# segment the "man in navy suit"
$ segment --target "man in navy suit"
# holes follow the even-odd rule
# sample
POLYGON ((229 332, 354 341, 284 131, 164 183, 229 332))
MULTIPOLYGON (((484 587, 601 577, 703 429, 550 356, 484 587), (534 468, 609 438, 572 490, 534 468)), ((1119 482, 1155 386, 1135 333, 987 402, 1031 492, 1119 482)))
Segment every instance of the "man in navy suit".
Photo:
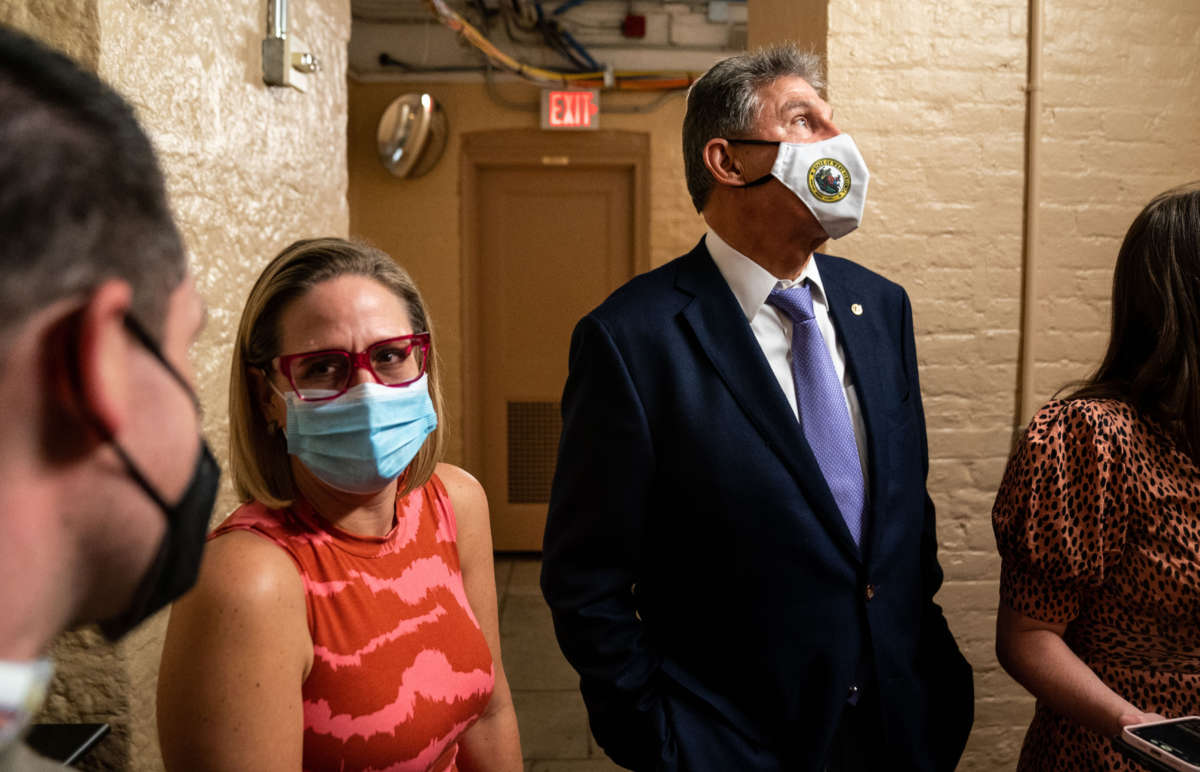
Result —
POLYGON ((820 59, 785 45, 721 61, 692 86, 683 131, 688 190, 710 229, 693 251, 628 283, 577 324, 563 399, 564 425, 545 538, 542 583, 561 647, 578 672, 594 735, 612 759, 630 769, 728 772, 739 770, 953 770, 973 719, 971 674, 933 598, 941 583, 933 507, 926 491, 927 451, 909 299, 901 287, 853 263, 815 252, 826 241, 858 226, 867 187, 867 166, 821 96, 820 59))

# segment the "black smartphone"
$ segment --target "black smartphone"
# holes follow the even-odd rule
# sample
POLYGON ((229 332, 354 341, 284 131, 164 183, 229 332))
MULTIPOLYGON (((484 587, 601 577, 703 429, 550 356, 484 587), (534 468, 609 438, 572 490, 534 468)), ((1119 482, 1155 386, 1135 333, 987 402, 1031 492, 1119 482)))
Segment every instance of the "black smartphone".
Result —
POLYGON ((80 760, 104 737, 108 734, 110 728, 107 723, 81 723, 77 724, 32 724, 24 740, 36 753, 69 766, 80 760))

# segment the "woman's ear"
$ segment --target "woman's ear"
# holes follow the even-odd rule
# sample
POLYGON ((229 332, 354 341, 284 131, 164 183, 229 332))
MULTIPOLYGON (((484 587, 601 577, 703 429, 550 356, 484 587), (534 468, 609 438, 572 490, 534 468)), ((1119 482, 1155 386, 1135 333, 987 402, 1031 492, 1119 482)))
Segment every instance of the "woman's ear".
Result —
POLYGON ((129 379, 133 342, 125 328, 125 318, 131 307, 132 289, 124 280, 110 279, 96 288, 79 312, 78 319, 76 357, 77 389, 82 409, 88 413, 97 429, 109 437, 116 436, 123 427, 135 398, 129 379))
POLYGON ((703 151, 704 164, 718 184, 737 186, 746 184, 742 163, 733 157, 731 144, 725 139, 721 138, 712 138, 706 144, 703 151))
POLYGON ((259 408, 269 428, 276 430, 280 427, 286 426, 286 405, 283 399, 272 386, 268 374, 256 366, 248 366, 247 371, 248 378, 259 408))

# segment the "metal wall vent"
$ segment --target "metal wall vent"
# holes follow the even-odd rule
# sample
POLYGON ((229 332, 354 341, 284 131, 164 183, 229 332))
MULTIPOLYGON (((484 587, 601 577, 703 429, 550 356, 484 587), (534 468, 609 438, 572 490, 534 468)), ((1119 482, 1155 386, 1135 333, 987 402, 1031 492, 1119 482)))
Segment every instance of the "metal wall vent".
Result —
POLYGON ((557 454, 557 449, 562 426, 559 402, 507 402, 508 486, 508 502, 514 504, 548 504, 557 454))

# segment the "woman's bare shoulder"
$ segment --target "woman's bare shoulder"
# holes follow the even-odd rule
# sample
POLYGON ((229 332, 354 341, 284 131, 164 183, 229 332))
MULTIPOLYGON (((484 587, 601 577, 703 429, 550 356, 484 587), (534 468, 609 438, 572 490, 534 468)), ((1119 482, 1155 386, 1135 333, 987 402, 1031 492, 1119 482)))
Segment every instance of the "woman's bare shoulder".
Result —
POLYGON ((490 530, 487 498, 481 483, 467 471, 455 465, 440 462, 434 472, 445 488, 450 500, 458 527, 460 541, 464 537, 470 538, 482 530, 490 530))
POLYGON ((244 530, 235 530, 217 536, 207 544, 196 588, 186 597, 220 603, 225 608, 261 609, 265 611, 278 610, 282 601, 286 607, 298 607, 303 613, 304 605, 303 583, 298 568, 289 554, 278 544, 259 534, 244 530))
POLYGON ((434 474, 441 480, 447 491, 452 497, 456 495, 467 496, 484 496, 484 491, 480 482, 472 475, 462 468, 452 464, 441 462, 436 466, 434 474))

